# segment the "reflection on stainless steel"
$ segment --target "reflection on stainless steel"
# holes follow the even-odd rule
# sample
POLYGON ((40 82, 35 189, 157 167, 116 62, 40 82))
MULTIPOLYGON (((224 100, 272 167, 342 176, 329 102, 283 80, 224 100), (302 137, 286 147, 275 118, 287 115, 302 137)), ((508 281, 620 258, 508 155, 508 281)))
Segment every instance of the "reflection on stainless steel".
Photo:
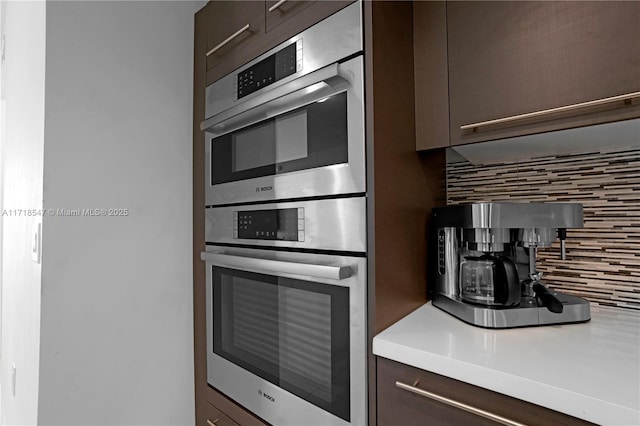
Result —
POLYGON ((590 317, 590 306, 587 300, 557 292, 546 293, 542 284, 542 273, 535 269, 536 250, 547 247, 557 238, 557 233, 563 235, 566 228, 579 228, 583 226, 583 206, 576 203, 479 203, 434 209, 433 221, 438 237, 438 265, 434 274, 433 305, 473 325, 490 328, 504 328, 589 321, 590 317), (466 266, 464 277, 464 301, 460 268, 470 258, 472 266, 466 266), (483 270, 492 267, 493 271, 483 270))
POLYGON ((463 240, 469 244, 469 249, 487 252, 496 252, 504 250, 504 243, 508 243, 511 241, 510 230, 506 228, 472 228, 463 230, 463 240))
POLYGON ((444 279, 443 294, 449 296, 453 296, 459 292, 457 292, 458 282, 458 274, 459 270, 458 265, 458 252, 457 248, 458 244, 457 233, 456 228, 444 228, 444 245, 441 249, 444 254, 444 279), (445 271, 449 271, 452 273, 445 274, 445 271))
POLYGON ((518 230, 518 238, 524 247, 550 247, 556 239, 556 228, 524 228, 518 230))

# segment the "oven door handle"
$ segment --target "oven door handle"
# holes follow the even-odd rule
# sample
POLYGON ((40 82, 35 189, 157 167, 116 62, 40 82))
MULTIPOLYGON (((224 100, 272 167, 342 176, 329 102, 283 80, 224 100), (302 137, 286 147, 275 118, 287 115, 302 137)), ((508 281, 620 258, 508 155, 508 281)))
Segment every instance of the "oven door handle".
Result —
POLYGON ((322 265, 292 262, 248 257, 206 252, 201 252, 201 259, 221 267, 227 267, 235 269, 245 269, 257 272, 280 276, 295 275, 314 278, 338 280, 349 278, 352 273, 351 267, 347 265, 338 266, 334 265, 322 265))
POLYGON ((345 90, 345 84, 349 81, 340 74, 339 64, 335 63, 296 79, 251 98, 207 119, 200 124, 200 129, 216 135, 220 135, 249 125, 302 105, 322 99, 345 90))

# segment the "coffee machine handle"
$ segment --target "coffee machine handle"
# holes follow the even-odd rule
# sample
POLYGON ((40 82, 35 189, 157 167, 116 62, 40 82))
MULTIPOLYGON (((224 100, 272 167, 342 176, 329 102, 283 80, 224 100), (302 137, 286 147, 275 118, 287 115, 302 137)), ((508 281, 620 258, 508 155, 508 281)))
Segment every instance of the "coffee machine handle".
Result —
POLYGON ((514 261, 505 257, 501 259, 501 264, 504 269, 504 273, 506 278, 506 287, 508 292, 508 296, 506 301, 503 305, 510 306, 519 304, 521 299, 521 289, 520 282, 518 277, 517 268, 514 261))
POLYGON ((543 285, 539 283, 535 283, 533 286, 533 289, 537 297, 541 300, 543 304, 550 312, 557 313, 563 313, 563 306, 561 302, 543 285))

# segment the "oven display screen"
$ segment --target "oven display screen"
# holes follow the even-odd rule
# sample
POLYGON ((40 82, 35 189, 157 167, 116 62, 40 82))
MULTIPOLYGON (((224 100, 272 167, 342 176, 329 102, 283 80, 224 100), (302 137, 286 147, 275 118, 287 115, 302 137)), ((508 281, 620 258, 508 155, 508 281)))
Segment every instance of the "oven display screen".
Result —
POLYGON ((297 44, 293 43, 252 66, 237 74, 237 98, 240 99, 275 82, 295 73, 298 67, 297 48, 297 44))
POLYGON ((274 240, 293 241, 303 241, 304 233, 304 214, 302 209, 292 208, 287 209, 256 210, 248 211, 237 211, 237 222, 234 217, 234 226, 237 230, 237 238, 244 239, 274 240))

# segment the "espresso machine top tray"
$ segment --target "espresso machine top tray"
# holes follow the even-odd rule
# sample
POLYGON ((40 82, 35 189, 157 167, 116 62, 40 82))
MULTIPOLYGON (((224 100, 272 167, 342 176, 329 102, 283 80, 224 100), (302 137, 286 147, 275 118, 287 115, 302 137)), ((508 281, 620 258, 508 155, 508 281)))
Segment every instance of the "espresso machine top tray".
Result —
POLYGON ((455 205, 433 209, 434 227, 439 228, 449 227, 470 228, 583 228, 583 206, 577 203, 479 203, 455 205))

